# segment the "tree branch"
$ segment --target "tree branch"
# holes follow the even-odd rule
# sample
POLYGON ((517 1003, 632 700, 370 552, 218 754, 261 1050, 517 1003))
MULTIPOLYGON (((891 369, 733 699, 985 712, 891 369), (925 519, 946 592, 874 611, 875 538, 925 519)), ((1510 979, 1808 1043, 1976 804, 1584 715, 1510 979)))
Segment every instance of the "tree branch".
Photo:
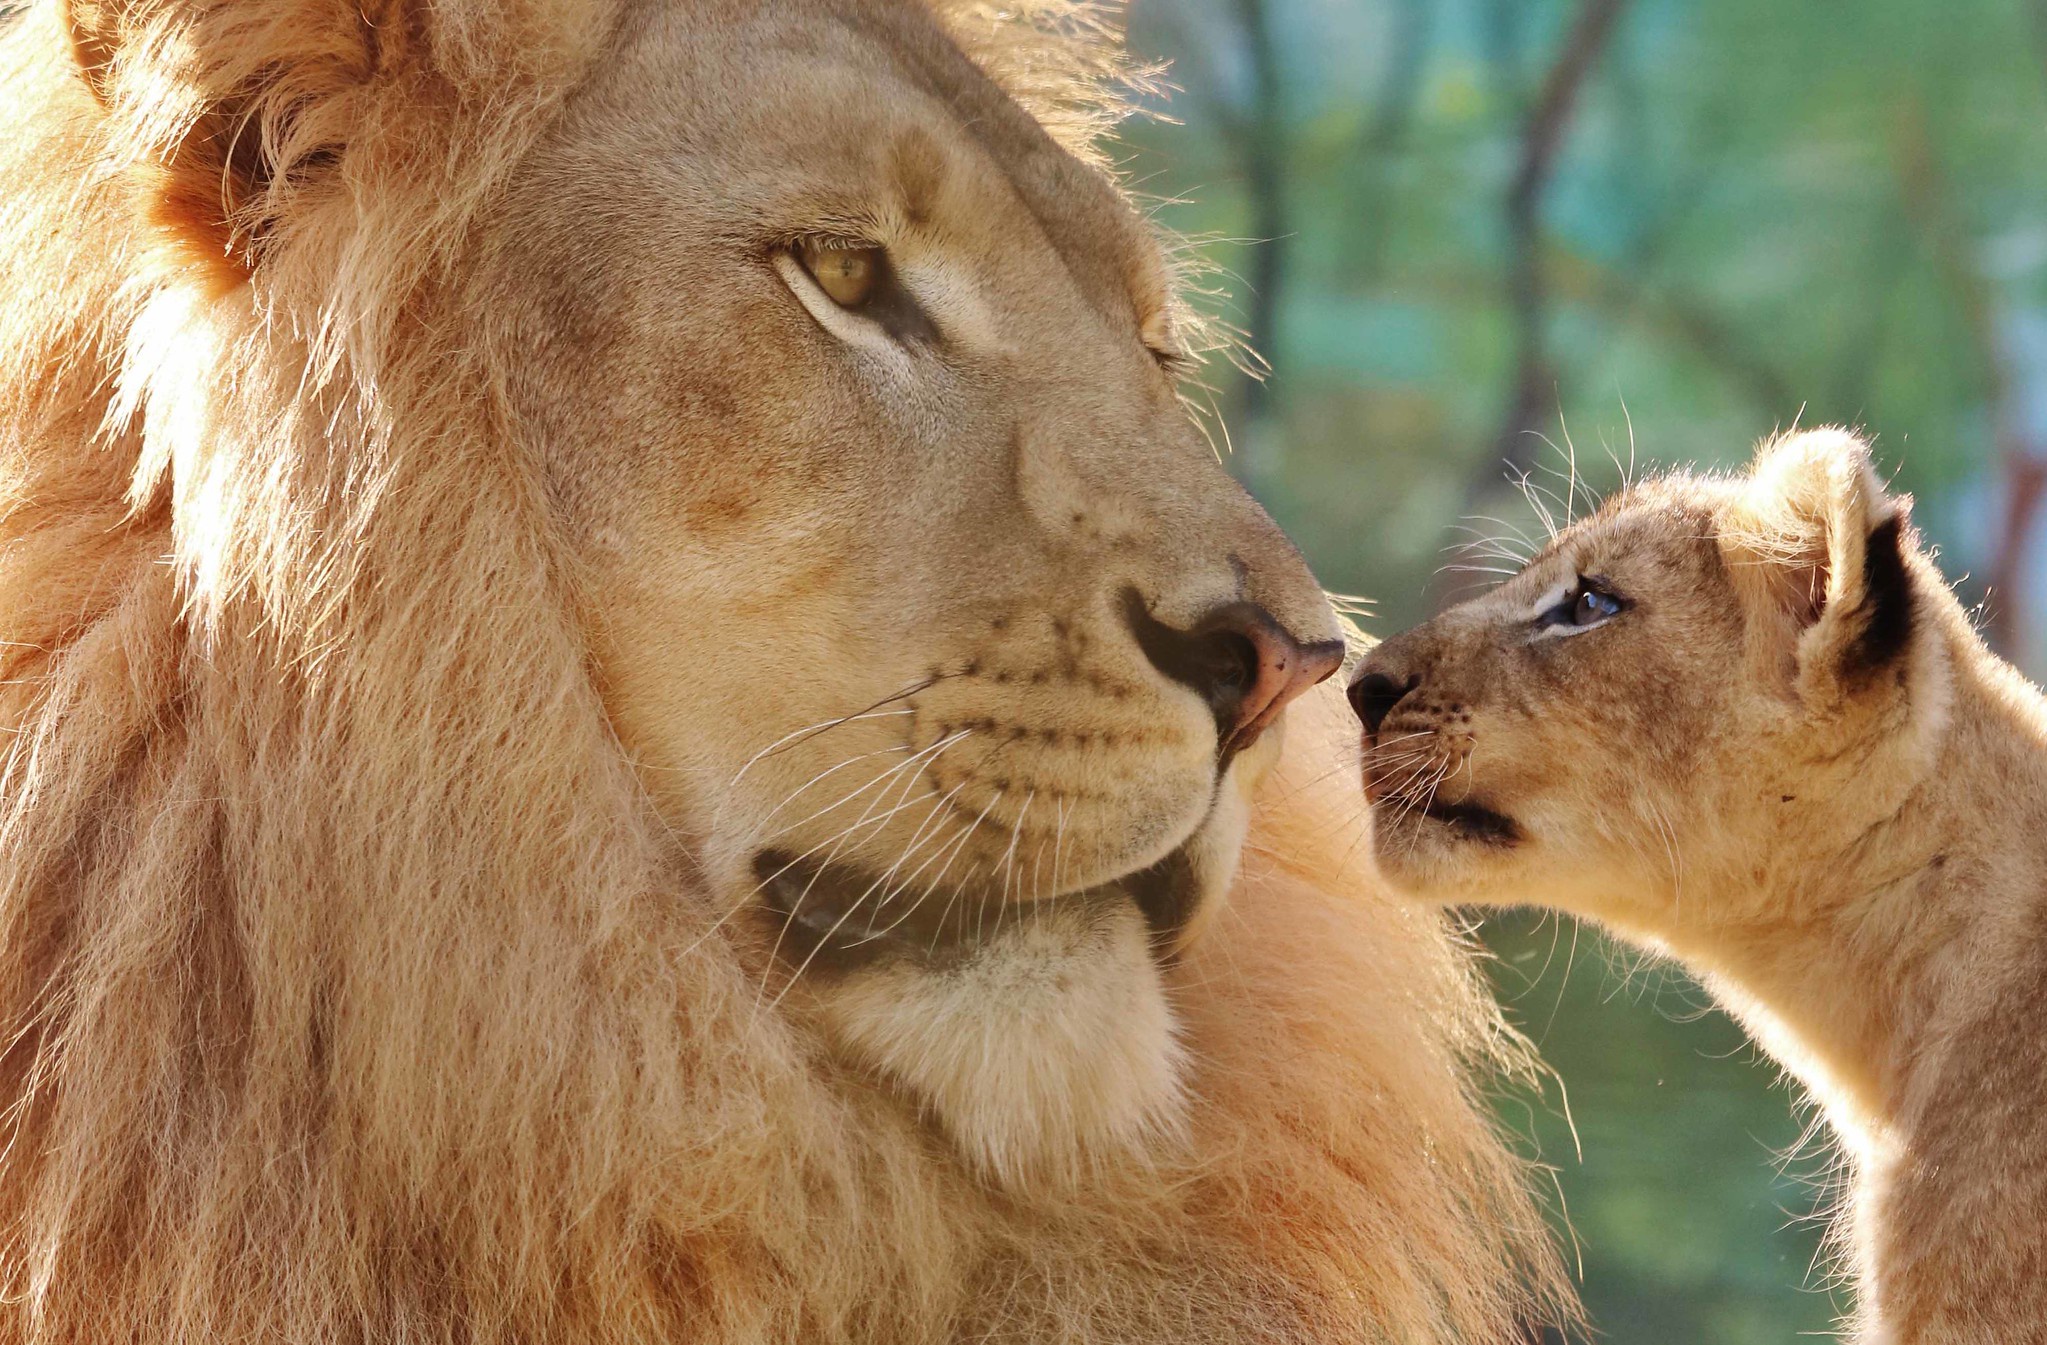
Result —
POLYGON ((1494 484, 1496 462, 1524 470, 1534 455, 1529 432, 1537 425, 1554 381, 1547 349, 1547 292, 1542 265, 1541 206, 1561 146, 1584 85, 1608 43, 1628 0, 1583 0, 1567 35, 1533 99, 1523 124, 1518 162, 1503 202, 1509 249, 1507 289, 1516 329, 1516 366, 1493 456, 1466 486, 1467 513, 1494 484))
POLYGON ((1993 301, 1965 229, 1947 207, 1952 193, 1921 100, 1911 96, 1901 101, 1893 141, 1894 165, 1904 209, 1942 280, 1955 299, 1979 366, 2004 479, 2004 518, 1986 576, 1991 597, 1986 626, 1992 646, 2010 657, 2021 647, 2025 612, 2026 542, 2047 488, 2047 464, 2030 441, 2014 401, 2011 374, 1997 327, 1993 301))
MULTIPOLYGON (((1286 198, 1286 124, 1278 57, 1264 0, 1234 0, 1234 8, 1245 43, 1250 73, 1250 89, 1239 142, 1251 212, 1251 236, 1255 239, 1244 322, 1247 343, 1271 364, 1278 364, 1277 332, 1281 293, 1286 277, 1288 244, 1288 214, 1286 198)), ((1262 416, 1269 407, 1270 389, 1264 379, 1250 378, 1243 389, 1243 410, 1251 420, 1262 416)))

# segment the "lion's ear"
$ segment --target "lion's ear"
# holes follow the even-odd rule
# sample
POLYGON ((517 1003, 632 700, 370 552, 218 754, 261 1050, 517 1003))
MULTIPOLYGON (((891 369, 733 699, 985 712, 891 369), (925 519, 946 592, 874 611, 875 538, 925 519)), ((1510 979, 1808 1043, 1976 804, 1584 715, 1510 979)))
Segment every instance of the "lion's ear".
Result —
POLYGON ((60 12, 71 41, 73 57, 86 83, 103 106, 111 103, 111 76, 119 33, 119 17, 115 6, 102 0, 64 0, 60 12))
POLYGON ((105 113, 100 139, 105 167, 126 171, 142 185, 141 201, 181 260, 224 269, 230 282, 252 272, 289 234, 335 240, 369 201, 385 225, 410 212, 430 242, 446 241, 429 228, 479 203, 494 175, 509 167, 518 137, 580 77, 618 28, 618 0, 52 0, 61 12, 76 68, 105 113), (412 209, 393 212, 398 197, 412 209))
POLYGON ((1834 684, 1859 684, 1901 658, 1913 634, 1915 614, 1906 551, 1910 544, 1909 498, 1889 494, 1873 466, 1867 446, 1847 431, 1823 428, 1766 441, 1722 522, 1722 540, 1735 581, 1749 606, 1792 638, 1791 654, 1801 686, 1813 692, 1834 684))
POLYGON ((63 15, 79 73, 108 115, 107 144, 140 178, 152 214, 174 244, 192 259, 245 272, 258 262, 266 238, 288 211, 330 180, 350 142, 374 115, 373 87, 410 62, 420 34, 403 0, 62 0, 63 15))

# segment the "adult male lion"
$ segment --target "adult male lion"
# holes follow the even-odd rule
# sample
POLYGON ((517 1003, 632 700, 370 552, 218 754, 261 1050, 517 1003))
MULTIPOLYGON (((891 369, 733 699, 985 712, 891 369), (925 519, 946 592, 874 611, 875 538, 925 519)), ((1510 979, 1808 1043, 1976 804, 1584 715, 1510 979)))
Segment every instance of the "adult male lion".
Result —
POLYGON ((5 1339, 410 1341, 1499 1340, 1547 1267, 1539 1225, 1463 1081, 1500 1040, 1441 932, 1360 890, 1312 758, 1223 918, 1192 934, 1231 876, 1265 723, 1331 660, 1332 620, 1285 542, 1204 453, 1173 396, 1180 342, 1168 269, 1138 216, 1076 152, 1114 56, 1064 10, 1007 19, 896 0, 639 4, 577 0, 51 0, 14 19, 0 49, 6 244, 0 272, 6 760, 0 946, 7 1135, 0 1163, 5 1339))

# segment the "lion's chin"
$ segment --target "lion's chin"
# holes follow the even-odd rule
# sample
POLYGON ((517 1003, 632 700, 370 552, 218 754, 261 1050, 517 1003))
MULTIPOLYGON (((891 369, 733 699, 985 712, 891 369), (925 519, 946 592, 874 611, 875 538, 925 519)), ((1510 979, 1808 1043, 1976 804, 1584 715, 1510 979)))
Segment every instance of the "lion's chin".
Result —
POLYGON ((1057 903, 1006 924, 942 970, 905 960, 879 962, 817 988, 816 1001, 841 1049, 909 1095, 976 1170, 1012 1192, 1066 1188, 1102 1167, 1138 1161, 1179 1142, 1183 1126, 1182 1054, 1149 927, 1134 903, 1057 903))
MULTIPOLYGON (((784 938, 822 939, 808 951, 831 970, 805 979, 805 991, 841 1052, 894 1087, 941 1129, 975 1170, 1014 1193, 1061 1189, 1113 1167, 1151 1162, 1179 1145, 1184 1134, 1184 1057, 1166 987, 1166 968, 1221 902, 1236 867, 1247 819, 1248 786, 1226 787, 1204 825, 1165 858, 1122 878, 1058 899, 1008 907, 1000 920, 934 917, 960 926, 928 928, 879 916, 847 940, 861 886, 840 893, 838 917, 786 920, 784 938)), ((766 897, 771 908, 785 903, 793 887, 766 897)))

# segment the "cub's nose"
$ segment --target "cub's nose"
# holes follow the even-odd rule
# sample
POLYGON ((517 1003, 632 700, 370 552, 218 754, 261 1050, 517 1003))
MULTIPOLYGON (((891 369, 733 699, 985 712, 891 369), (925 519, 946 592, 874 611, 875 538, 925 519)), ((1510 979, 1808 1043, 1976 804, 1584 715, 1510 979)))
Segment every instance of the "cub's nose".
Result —
POLYGON ((1141 649, 1160 673, 1193 689, 1207 701, 1216 717, 1221 755, 1226 757, 1249 746, 1295 697, 1334 673, 1341 663, 1345 647, 1340 640, 1302 643, 1261 605, 1242 601, 1216 607, 1187 629, 1171 626, 1155 619, 1139 594, 1133 589, 1125 591, 1126 619, 1141 649))
POLYGON ((1374 647, 1354 672, 1348 694, 1350 703, 1369 736, 1375 738, 1384 722, 1405 697, 1422 682, 1422 660, 1410 653, 1409 633, 1403 633, 1374 647))
POLYGON ((1368 664, 1361 668, 1348 690, 1349 701, 1368 734, 1376 736, 1385 719, 1399 702, 1416 686, 1417 679, 1410 675, 1397 677, 1386 672, 1374 669, 1368 664))

